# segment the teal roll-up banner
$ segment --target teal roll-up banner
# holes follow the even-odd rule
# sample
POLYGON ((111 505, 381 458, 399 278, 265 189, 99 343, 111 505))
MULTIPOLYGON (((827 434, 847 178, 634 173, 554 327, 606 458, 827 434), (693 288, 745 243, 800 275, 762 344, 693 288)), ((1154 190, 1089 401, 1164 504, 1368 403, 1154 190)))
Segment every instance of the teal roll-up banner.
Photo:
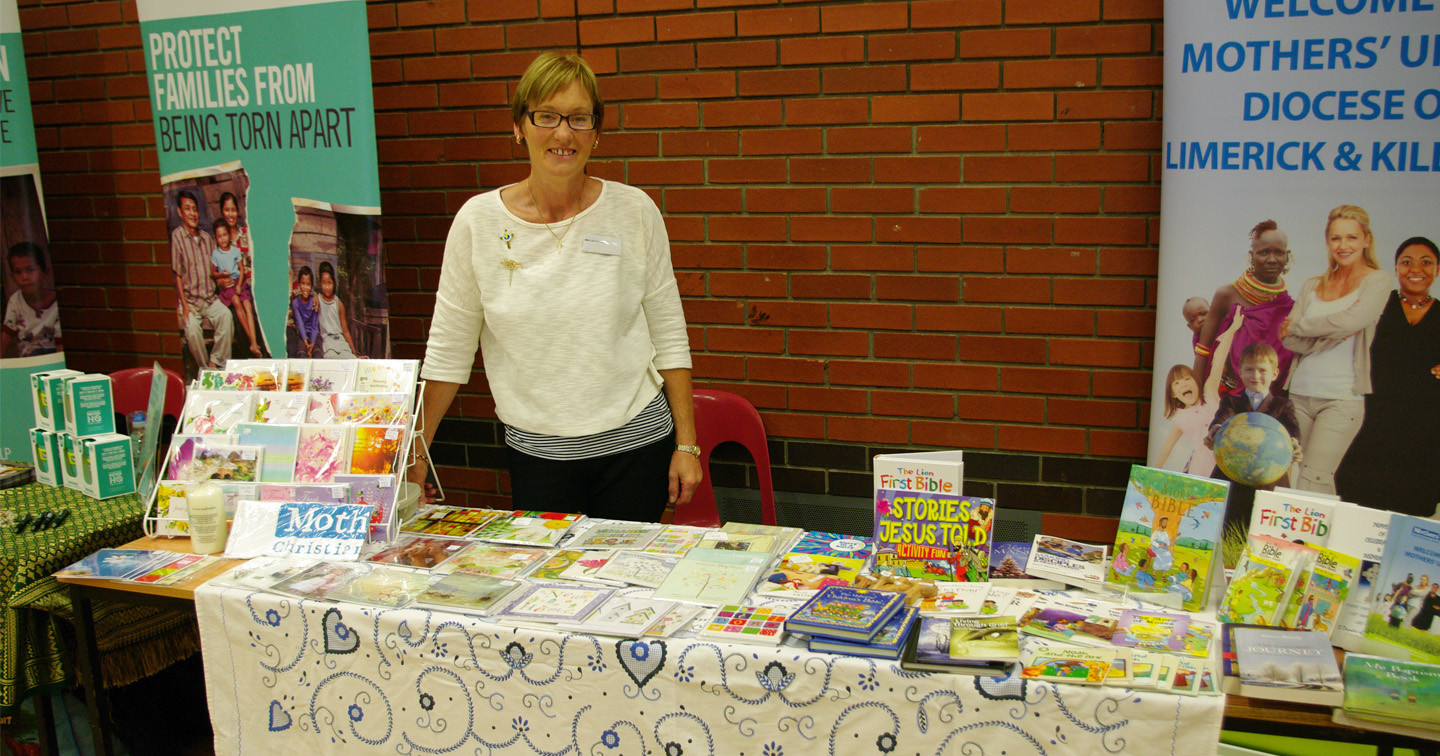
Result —
MULTIPOLYGON (((1440 216, 1440 2, 1430 0, 1166 0, 1165 9, 1162 209, 1150 444, 1150 464, 1207 476, 1226 463, 1253 488, 1284 486, 1373 506, 1430 517, 1440 501, 1440 307, 1433 298, 1440 216), (1204 442, 1231 415, 1246 415, 1245 431, 1204 442), (1228 344, 1219 337, 1242 316, 1228 344)), ((1248 507, 1232 497, 1231 520, 1248 507)))
POLYGON ((0 246, 4 259, 0 261, 0 278, 3 282, 3 320, 0 324, 0 458, 29 462, 27 431, 35 424, 29 394, 29 377, 32 373, 64 367, 63 346, 56 291, 46 226, 27 74, 16 0, 0 0, 0 246))
POLYGON ((233 357, 389 357, 389 333, 366 13, 362 1, 314 2, 247 0, 215 6, 179 0, 141 0, 138 5, 154 120, 176 293, 176 313, 188 373, 233 357), (304 327, 323 319, 318 338, 301 339, 296 316, 304 327))

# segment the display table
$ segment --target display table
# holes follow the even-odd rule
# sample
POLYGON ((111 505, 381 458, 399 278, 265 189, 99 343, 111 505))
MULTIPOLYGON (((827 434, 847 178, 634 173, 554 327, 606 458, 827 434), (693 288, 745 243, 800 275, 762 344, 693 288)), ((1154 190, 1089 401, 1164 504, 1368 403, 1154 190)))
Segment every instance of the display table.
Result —
POLYGON ((723 645, 686 639, 635 641, 504 626, 457 614, 309 601, 207 584, 195 592, 216 754, 280 755, 438 753, 614 755, 620 754, 790 756, 829 754, 1214 754, 1225 706, 1224 697, 1186 697, 1108 687, 1061 686, 956 675, 906 673, 894 662, 812 653, 796 646, 723 645))
MULTIPOLYGON (((0 491, 0 510, 9 510, 20 516, 70 509, 72 513, 61 526, 37 532, 15 533, 13 526, 0 527, 0 634, 0 715, 10 715, 29 695, 62 690, 70 679, 70 661, 61 636, 61 620, 69 614, 68 592, 50 575, 101 548, 117 546, 140 535, 143 506, 135 495, 100 501, 71 490, 33 483, 0 491)), ((134 615, 107 627, 128 625, 137 630, 161 631, 165 628, 135 627, 142 619, 134 615)), ((118 637, 106 646, 122 645, 127 638, 118 637)))

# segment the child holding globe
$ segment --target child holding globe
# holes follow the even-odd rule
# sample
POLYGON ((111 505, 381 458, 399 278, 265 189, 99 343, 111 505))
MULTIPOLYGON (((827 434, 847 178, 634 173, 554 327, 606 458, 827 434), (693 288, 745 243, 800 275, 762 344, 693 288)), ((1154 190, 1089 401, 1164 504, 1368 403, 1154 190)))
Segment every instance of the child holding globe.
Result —
POLYGON ((1234 416, 1241 413, 1258 412, 1276 419, 1289 435, 1292 453, 1291 463, 1278 478, 1265 482, 1253 480, 1235 481, 1216 465, 1210 477, 1232 481, 1229 505, 1226 514, 1226 530, 1230 529, 1232 522, 1248 529, 1254 497, 1254 491, 1258 489, 1272 490, 1275 486, 1289 486, 1290 468, 1299 462, 1301 458, 1300 433, 1293 405, 1288 398, 1273 395, 1270 390, 1279 373, 1279 361, 1277 352, 1268 344, 1257 342, 1249 345, 1242 351, 1240 361, 1241 388, 1233 393, 1223 394, 1204 444, 1213 449, 1216 436, 1222 426, 1234 416))

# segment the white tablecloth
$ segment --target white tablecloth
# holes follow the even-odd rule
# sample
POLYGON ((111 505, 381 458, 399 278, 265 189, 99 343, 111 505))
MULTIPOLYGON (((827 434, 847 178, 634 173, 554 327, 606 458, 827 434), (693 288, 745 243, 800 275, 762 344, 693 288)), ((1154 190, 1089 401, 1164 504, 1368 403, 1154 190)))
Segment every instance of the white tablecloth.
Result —
POLYGON ((637 641, 501 626, 471 617, 420 610, 392 610, 310 601, 207 585, 195 594, 216 753, 267 756, 341 754, 526 754, 552 756, 794 756, 1058 754, 1214 754, 1223 714, 1223 697, 1186 697, 1105 687, 1061 686, 955 675, 906 673, 896 662, 817 654, 795 646, 720 645, 687 639, 637 641))

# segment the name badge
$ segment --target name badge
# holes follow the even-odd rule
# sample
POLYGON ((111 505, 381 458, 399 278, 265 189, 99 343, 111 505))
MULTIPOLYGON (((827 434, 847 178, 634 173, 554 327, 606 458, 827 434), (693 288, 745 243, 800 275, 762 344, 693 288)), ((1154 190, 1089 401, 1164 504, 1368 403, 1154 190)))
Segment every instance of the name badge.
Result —
POLYGON ((592 235, 586 235, 583 240, 582 247, 583 252, 617 256, 621 254, 622 245, 621 238, 615 237, 592 235))

